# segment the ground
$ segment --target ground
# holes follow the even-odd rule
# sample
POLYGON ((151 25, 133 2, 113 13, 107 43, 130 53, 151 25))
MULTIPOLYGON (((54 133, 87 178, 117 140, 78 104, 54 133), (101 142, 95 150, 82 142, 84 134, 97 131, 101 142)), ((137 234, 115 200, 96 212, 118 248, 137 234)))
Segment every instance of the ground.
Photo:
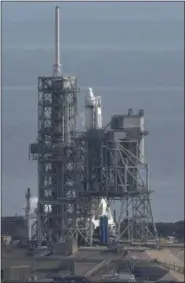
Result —
MULTIPOLYGON (((72 256, 53 255, 47 256, 32 256, 28 255, 27 250, 18 248, 3 248, 2 253, 2 267, 3 269, 9 266, 29 265, 38 277, 46 278, 51 278, 57 274, 61 274, 61 275, 74 273, 77 275, 84 275, 110 256, 109 252, 105 251, 101 247, 99 251, 92 248, 82 249, 78 251, 72 256)), ((156 263, 154 263, 151 259, 157 259, 161 261, 175 261, 179 265, 184 266, 184 256, 182 248, 166 248, 160 251, 149 249, 144 251, 132 250, 128 251, 128 255, 118 260, 115 259, 120 255, 118 254, 111 255, 115 258, 110 264, 106 264, 103 268, 93 274, 90 279, 93 281, 100 280, 104 274, 108 274, 113 269, 119 270, 120 273, 124 272, 134 261, 132 268, 136 276, 146 280, 154 281, 155 282, 163 280, 179 281, 183 281, 184 275, 174 271, 170 271, 156 263)))

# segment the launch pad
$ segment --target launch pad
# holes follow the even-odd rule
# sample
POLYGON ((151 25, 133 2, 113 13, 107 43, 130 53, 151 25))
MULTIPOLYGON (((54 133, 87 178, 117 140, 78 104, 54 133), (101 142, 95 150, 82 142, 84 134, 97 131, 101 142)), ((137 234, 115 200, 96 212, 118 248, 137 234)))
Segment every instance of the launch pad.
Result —
MULTIPOLYGON (((144 128, 144 110, 134 113, 130 108, 127 114, 114 115, 107 126, 102 125, 101 97, 94 96, 92 89, 87 90, 85 102, 86 123, 84 132, 77 132, 77 109, 78 91, 77 78, 64 76, 60 68, 59 21, 59 8, 56 6, 55 29, 55 60, 53 77, 38 77, 38 135, 37 142, 30 145, 30 156, 38 162, 38 202, 35 214, 35 219, 28 237, 30 241, 34 239, 42 246, 43 241, 48 247, 58 242, 67 242, 72 238, 77 241, 81 238, 84 245, 93 245, 93 234, 99 223, 100 216, 104 214, 108 217, 109 229, 109 239, 114 236, 114 243, 124 240, 130 243, 137 242, 146 243, 151 240, 158 244, 158 238, 150 202, 151 190, 149 180, 149 170, 144 151, 144 137, 147 133, 144 128), (116 202, 117 217, 113 219, 111 210, 114 202, 116 202)), ((30 224, 30 214, 28 210, 27 219, 30 224)))

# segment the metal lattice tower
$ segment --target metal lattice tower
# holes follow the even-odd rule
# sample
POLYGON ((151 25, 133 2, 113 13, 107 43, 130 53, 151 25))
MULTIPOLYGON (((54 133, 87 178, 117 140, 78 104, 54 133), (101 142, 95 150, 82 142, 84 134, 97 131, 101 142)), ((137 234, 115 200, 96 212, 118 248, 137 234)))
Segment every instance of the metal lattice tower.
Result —
POLYGON ((30 151, 32 158, 38 160, 38 201, 36 227, 36 238, 40 243, 44 240, 49 244, 78 234, 88 245, 92 245, 93 234, 92 217, 100 217, 99 205, 103 197, 111 207, 113 201, 117 200, 117 211, 119 215, 117 222, 117 240, 145 242, 153 240, 158 244, 158 238, 151 207, 150 200, 151 191, 149 181, 149 169, 144 157, 144 137, 147 133, 144 129, 144 114, 142 110, 134 116, 130 108, 127 115, 116 115, 111 118, 111 122, 104 128, 94 128, 81 133, 76 131, 77 113, 77 77, 63 76, 60 63, 59 26, 59 8, 56 6, 55 21, 55 61, 53 75, 46 77, 42 76, 38 78, 38 139, 36 143, 30 145, 30 151))
POLYGON ((62 76, 60 67, 59 54, 59 8, 56 6, 56 16, 55 21, 56 25, 55 56, 54 74, 53 77, 38 77, 38 142, 29 147, 34 159, 38 159, 38 198, 37 221, 37 238, 40 243, 43 240, 49 242, 54 242, 65 238, 72 227, 76 226, 75 215, 75 204, 76 162, 75 140, 76 130, 77 108, 77 77, 72 77, 62 76))
POLYGON ((145 160, 144 155, 144 137, 147 133, 144 129, 144 114, 143 110, 134 116, 130 109, 127 115, 119 115, 113 116, 110 125, 104 130, 92 130, 85 133, 82 139, 83 143, 81 155, 81 159, 83 180, 83 185, 80 191, 81 197, 85 198, 86 208, 84 206, 84 229, 87 241, 92 244, 92 233, 89 227, 91 227, 90 216, 98 210, 98 201, 101 197, 105 197, 110 204, 116 200, 119 213, 117 224, 117 241, 123 239, 129 242, 137 241, 146 243, 152 239, 157 245, 158 241, 157 232, 153 218, 150 200, 151 191, 149 184, 149 175, 148 164, 145 160))

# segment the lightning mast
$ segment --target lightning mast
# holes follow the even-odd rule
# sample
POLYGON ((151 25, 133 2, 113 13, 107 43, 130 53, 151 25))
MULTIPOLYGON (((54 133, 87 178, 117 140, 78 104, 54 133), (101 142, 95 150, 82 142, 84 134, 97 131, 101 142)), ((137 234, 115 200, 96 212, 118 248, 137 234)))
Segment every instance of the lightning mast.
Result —
POLYGON ((52 66, 54 67, 53 72, 53 77, 57 77, 62 75, 60 60, 60 8, 57 6, 55 9, 55 64, 52 66))

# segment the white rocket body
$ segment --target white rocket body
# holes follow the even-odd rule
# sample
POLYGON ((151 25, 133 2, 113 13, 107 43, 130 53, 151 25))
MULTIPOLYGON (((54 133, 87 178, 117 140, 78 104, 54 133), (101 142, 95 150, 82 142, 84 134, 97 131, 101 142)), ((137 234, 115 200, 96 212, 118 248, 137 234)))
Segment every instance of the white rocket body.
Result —
POLYGON ((85 98, 85 126, 86 130, 89 130, 93 128, 94 126, 94 114, 95 102, 95 98, 91 88, 89 88, 88 92, 85 98))
POLYGON ((95 97, 95 101, 94 116, 94 127, 97 129, 101 129, 102 127, 102 117, 101 102, 101 98, 102 97, 99 96, 95 97))
POLYGON ((95 129, 101 129, 102 127, 102 120, 101 101, 101 97, 99 96, 95 97, 93 93, 92 88, 90 88, 89 87, 88 92, 85 98, 85 126, 86 130, 95 129))

